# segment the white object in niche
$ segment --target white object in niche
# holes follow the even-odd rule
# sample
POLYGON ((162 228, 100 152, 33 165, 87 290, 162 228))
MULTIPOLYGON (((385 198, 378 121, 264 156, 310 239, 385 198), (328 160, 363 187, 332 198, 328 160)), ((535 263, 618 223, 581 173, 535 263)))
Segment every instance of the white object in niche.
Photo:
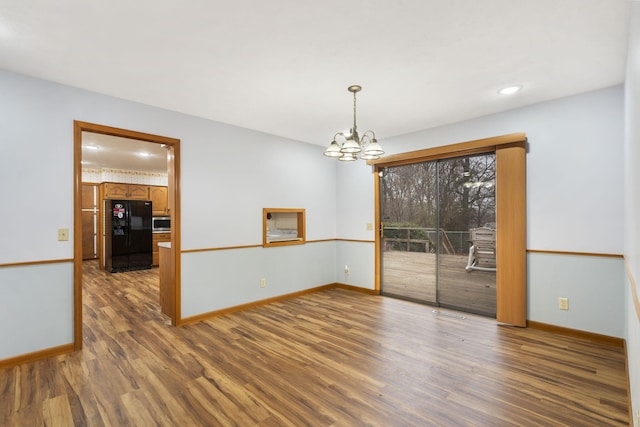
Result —
POLYGON ((305 243, 305 209, 276 208, 263 208, 263 246, 279 246, 305 243))

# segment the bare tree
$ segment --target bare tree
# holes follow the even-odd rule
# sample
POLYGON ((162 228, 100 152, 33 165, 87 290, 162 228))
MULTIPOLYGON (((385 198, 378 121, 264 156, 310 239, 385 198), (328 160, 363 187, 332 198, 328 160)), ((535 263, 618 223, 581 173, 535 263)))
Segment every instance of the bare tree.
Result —
POLYGON ((381 188, 381 197, 384 221, 398 223, 410 223, 420 227, 436 227, 439 219, 439 228, 461 231, 495 222, 495 155, 480 155, 392 167, 385 170, 381 188))

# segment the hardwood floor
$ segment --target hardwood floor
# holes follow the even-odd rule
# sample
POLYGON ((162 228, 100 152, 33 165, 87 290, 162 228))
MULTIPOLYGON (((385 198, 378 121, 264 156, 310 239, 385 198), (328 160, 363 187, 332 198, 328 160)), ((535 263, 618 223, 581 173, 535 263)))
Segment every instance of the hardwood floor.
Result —
POLYGON ((498 326, 492 319, 464 314, 464 319, 447 310, 434 313, 432 307, 405 301, 336 289, 300 297, 178 328, 171 327, 159 310, 157 270, 110 274, 97 271, 95 263, 86 264, 84 300, 84 351, 0 370, 0 426, 254 426, 512 426, 593 426, 628 425, 628 400, 623 349, 537 330, 498 326))

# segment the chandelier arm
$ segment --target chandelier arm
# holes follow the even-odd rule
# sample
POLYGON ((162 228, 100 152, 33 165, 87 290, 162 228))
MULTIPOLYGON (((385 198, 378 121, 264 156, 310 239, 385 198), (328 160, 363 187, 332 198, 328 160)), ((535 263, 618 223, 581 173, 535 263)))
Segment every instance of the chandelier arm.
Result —
POLYGON ((337 140, 336 139, 337 136, 341 136, 345 141, 348 139, 346 135, 342 132, 338 132, 334 135, 333 140, 337 140))
POLYGON ((364 132, 360 138, 360 142, 363 148, 364 148, 369 145, 372 141, 373 140, 375 140, 375 134, 372 130, 368 130, 364 132))
POLYGON ((372 130, 366 130, 362 135, 361 140, 364 140, 365 137, 369 139, 369 140, 374 139, 376 139, 375 134, 372 130))

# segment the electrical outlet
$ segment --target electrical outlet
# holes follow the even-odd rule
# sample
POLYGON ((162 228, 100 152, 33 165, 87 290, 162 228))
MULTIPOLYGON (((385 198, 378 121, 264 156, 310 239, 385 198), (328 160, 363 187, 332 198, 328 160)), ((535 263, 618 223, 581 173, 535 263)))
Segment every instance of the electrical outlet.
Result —
POLYGON ((344 271, 345 275, 350 275, 350 269, 347 264, 346 266, 345 264, 344 271))
POLYGON ((373 223, 367 223, 366 226, 366 230, 368 231, 372 231, 373 229, 373 223))
POLYGON ((560 297, 559 300, 559 309, 562 310, 569 310, 569 303, 568 298, 564 297, 560 297))
POLYGON ((69 239, 69 229, 67 228, 59 228, 58 231, 58 241, 68 241, 69 239))
POLYGON ((260 281, 260 286, 261 288, 265 288, 266 286, 266 278, 261 278, 260 281))

